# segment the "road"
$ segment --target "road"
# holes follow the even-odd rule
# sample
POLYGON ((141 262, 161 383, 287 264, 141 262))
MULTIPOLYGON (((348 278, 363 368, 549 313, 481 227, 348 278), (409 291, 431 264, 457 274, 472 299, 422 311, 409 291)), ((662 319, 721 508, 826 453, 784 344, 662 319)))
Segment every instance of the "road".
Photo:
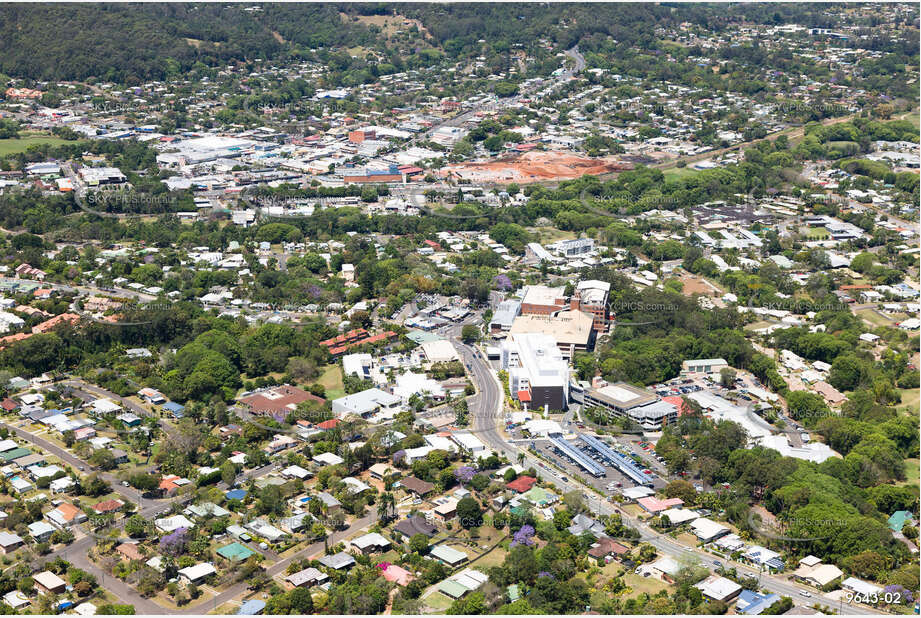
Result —
POLYGON ((575 65, 573 69, 566 72, 569 77, 580 72, 585 68, 586 64, 585 59, 579 51, 578 45, 577 45, 563 53, 568 57, 571 58, 575 61, 575 65))
MULTIPOLYGON (((206 602, 197 604, 193 606, 167 612, 161 607, 157 614, 201 614, 207 611, 211 611, 245 593, 250 585, 246 582, 242 582, 233 585, 206 602)), ((291 563, 311 557, 324 551, 326 544, 323 540, 308 546, 294 554, 275 563, 265 571, 271 577, 282 574, 291 563)), ((376 513, 372 513, 356 521, 346 529, 330 534, 327 540, 330 547, 369 526, 378 520, 376 513)))
MULTIPOLYGON (((716 557, 711 554, 681 544, 667 536, 661 535, 600 497, 594 497, 586 487, 570 479, 565 483, 557 472, 541 466, 539 461, 526 451, 506 442, 500 434, 497 424, 502 418, 503 389, 494 373, 483 359, 480 353, 457 338, 458 326, 452 341, 464 362, 469 368, 470 375, 477 387, 477 394, 467 401, 473 423, 473 431, 495 452, 508 458, 510 462, 517 463, 519 455, 523 456, 523 465, 534 469, 542 480, 554 483, 563 493, 574 491, 590 496, 587 507, 596 515, 620 514, 626 524, 640 532, 640 540, 653 546, 662 553, 682 562, 697 562, 709 566, 716 557)), ((807 606, 817 602, 836 607, 838 603, 820 596, 807 587, 800 586, 783 578, 766 574, 737 563, 730 563, 741 574, 759 578, 760 588, 791 598, 795 604, 807 606), (807 599, 799 595, 803 590, 816 596, 807 599)), ((851 614, 885 614, 878 610, 864 606, 848 605, 845 611, 851 614)))

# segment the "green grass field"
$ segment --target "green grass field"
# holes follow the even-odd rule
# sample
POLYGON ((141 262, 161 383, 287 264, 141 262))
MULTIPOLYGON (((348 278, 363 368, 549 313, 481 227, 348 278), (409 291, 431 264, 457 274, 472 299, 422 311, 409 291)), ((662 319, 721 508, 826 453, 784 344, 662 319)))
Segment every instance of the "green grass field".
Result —
POLYGON ((877 326, 893 326, 894 322, 873 309, 863 309, 856 312, 857 316, 877 326))
POLYGON ((678 179, 694 175, 699 171, 691 167, 685 167, 681 168, 677 167, 673 167, 662 171, 666 180, 678 179))
POLYGON ((34 134, 30 135, 24 134, 20 139, 4 139, 0 140, 0 156, 5 156, 21 152, 25 152, 31 145, 47 143, 52 146, 59 146, 68 142, 64 139, 48 135, 40 134, 34 134))
POLYGON ((910 413, 914 413, 916 414, 919 408, 919 403, 921 403, 921 389, 914 388, 916 389, 899 389, 902 398, 901 402, 896 406, 899 408, 906 408, 910 413))
POLYGON ((532 227, 527 229, 530 234, 538 234, 542 243, 547 244, 559 241, 560 240, 568 240, 576 238, 576 234, 570 231, 560 230, 550 227, 532 227))
POLYGON ((907 484, 914 484, 918 486, 921 475, 919 472, 919 466, 921 466, 921 460, 914 458, 904 459, 906 476, 906 480, 896 484, 904 485, 907 484))
POLYGON ((342 372, 340 368, 337 364, 325 366, 318 380, 319 384, 323 385, 326 390, 325 399, 335 399, 345 395, 342 372))
POLYGON ((668 589, 668 584, 654 577, 643 577, 628 571, 623 577, 624 582, 631 590, 630 594, 625 595, 629 598, 635 598, 644 593, 652 595, 662 590, 668 589))

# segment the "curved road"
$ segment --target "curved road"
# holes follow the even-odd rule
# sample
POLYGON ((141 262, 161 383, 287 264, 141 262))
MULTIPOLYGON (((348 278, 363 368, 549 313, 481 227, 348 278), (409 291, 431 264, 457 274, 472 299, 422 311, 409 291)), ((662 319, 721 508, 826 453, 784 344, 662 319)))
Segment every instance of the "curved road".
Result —
MULTIPOLYGON (((539 465, 539 461, 526 451, 508 443, 501 436, 497 423, 502 417, 503 387, 478 350, 461 342, 454 333, 453 342, 477 387, 477 394, 471 397, 468 404, 473 422, 473 431, 498 454, 506 456, 510 462, 516 462, 519 452, 525 455, 524 467, 533 467, 542 480, 552 482, 564 492, 575 491, 586 494, 586 487, 573 481, 563 482, 560 474, 553 470, 539 465)), ((669 537, 656 532, 599 497, 591 497, 588 501, 589 510, 598 515, 620 514, 624 522, 640 532, 640 540, 655 547, 658 551, 682 562, 696 562, 707 566, 717 557, 681 544, 669 537)), ((729 563, 741 574, 759 579, 759 587, 791 598, 795 605, 809 606, 816 603, 838 608, 839 603, 821 596, 809 588, 798 585, 781 577, 765 574, 738 563, 729 563), (806 599, 799 595, 804 591, 814 595, 806 599)), ((886 613, 866 606, 848 605, 843 612, 850 614, 884 614, 886 613)))

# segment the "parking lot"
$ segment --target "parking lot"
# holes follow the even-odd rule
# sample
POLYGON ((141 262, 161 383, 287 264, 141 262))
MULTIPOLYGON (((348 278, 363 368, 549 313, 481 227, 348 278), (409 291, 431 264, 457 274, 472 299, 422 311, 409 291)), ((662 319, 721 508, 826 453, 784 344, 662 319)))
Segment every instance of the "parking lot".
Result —
MULTIPOLYGON (((576 477, 581 479, 604 495, 608 496, 621 489, 637 486, 632 480, 607 462, 578 440, 570 441, 572 445, 604 468, 605 476, 595 477, 588 473, 580 466, 572 462, 569 458, 558 453, 555 447, 546 439, 537 439, 533 441, 535 450, 544 458, 552 462, 564 471, 563 476, 570 479, 576 477)), ((656 490, 663 489, 667 482, 654 472, 650 477, 656 490)))

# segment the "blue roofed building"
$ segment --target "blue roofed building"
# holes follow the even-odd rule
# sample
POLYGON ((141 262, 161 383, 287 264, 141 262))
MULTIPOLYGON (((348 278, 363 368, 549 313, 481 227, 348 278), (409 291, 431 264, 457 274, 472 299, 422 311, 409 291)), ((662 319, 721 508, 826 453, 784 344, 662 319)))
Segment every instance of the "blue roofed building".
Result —
POLYGON ((893 513, 887 521, 889 528, 895 532, 901 532, 905 524, 913 521, 913 517, 911 511, 901 510, 893 513))
POLYGON ((227 491, 225 495, 228 500, 243 500, 247 495, 247 490, 243 489, 236 489, 227 491))
POLYGON ((751 615, 759 615, 782 598, 776 593, 764 594, 749 590, 744 590, 740 592, 736 602, 736 609, 738 614, 751 615))
POLYGON ((161 406, 165 411, 169 413, 175 418, 182 418, 184 411, 184 406, 172 401, 168 401, 161 406))
POLYGON ((266 603, 265 601, 257 599, 251 599, 243 603, 235 615, 261 615, 265 609, 266 603))

